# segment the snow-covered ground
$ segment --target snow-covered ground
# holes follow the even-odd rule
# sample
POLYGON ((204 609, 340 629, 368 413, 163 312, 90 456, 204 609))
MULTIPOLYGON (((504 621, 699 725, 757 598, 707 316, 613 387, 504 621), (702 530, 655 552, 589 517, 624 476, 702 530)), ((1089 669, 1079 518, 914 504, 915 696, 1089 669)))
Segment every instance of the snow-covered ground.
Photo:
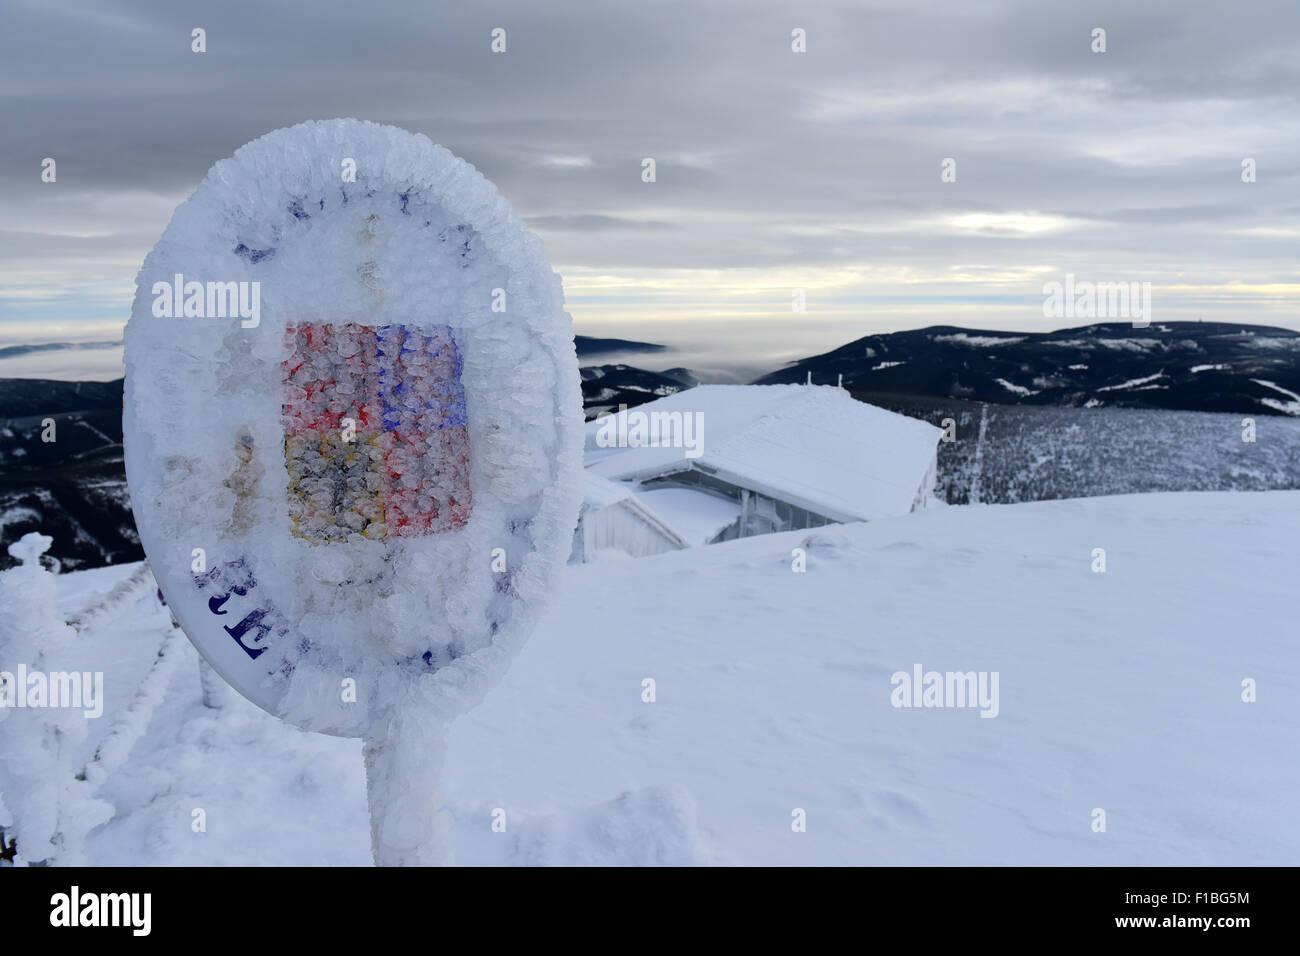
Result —
MULTIPOLYGON (((1300 650, 1295 642, 1295 569, 1300 563, 1300 491, 1258 493, 1180 493, 935 509, 876 522, 753 538, 631 561, 569 567, 563 590, 504 682, 452 730, 446 773, 457 863, 466 864, 1299 864, 1300 650), (999 715, 983 720, 975 709, 894 708, 890 676, 917 664, 928 670, 999 672, 999 715), (809 537, 806 573, 792 572, 792 550, 809 537), (1258 703, 1242 702, 1242 681, 1258 683, 1258 703), (791 830, 794 810, 806 811, 806 833, 791 830), (1093 572, 1096 548, 1106 549, 1106 573, 1093 572), (1106 812, 1106 832, 1093 832, 1094 808, 1106 812), (493 832, 494 809, 505 810, 506 831, 493 832), (654 679, 655 702, 642 702, 646 678, 654 679)), ((90 834, 86 856, 95 864, 370 864, 360 743, 298 732, 232 695, 222 710, 202 706, 196 655, 182 640, 146 731, 99 792, 117 808, 114 820, 90 834), (193 810, 206 812, 206 833, 192 832, 193 810)), ((101 647, 111 708, 145 676, 171 623, 146 588, 117 619, 85 633, 101 647)), ((132 572, 125 566, 62 576, 61 606, 69 617, 132 572)), ((94 732, 110 731, 111 709, 94 732)))

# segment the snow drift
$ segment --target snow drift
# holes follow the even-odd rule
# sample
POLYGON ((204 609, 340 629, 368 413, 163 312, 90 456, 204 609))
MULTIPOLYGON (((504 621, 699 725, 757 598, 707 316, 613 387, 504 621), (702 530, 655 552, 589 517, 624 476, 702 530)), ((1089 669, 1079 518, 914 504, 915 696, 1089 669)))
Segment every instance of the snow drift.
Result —
MULTIPOLYGON (((1164 494, 942 509, 825 530, 807 545, 807 573, 792 572, 792 549, 804 546, 808 531, 763 536, 627 562, 568 567, 562 592, 505 680, 452 728, 447 755, 447 801, 458 862, 472 864, 558 863, 1292 865, 1300 858, 1300 830, 1292 810, 1300 772, 1291 756, 1300 730, 1300 658, 1293 639, 1294 569, 1300 558, 1300 492, 1164 494), (1001 701, 995 720, 968 708, 894 708, 890 675, 919 663, 927 670, 1000 672, 1001 701), (1105 574, 1091 570, 1099 546, 1108 554, 1105 574), (1107 813, 1107 831, 1093 832, 1093 810, 1107 813), (795 809, 806 811, 806 833, 791 829, 795 809), (1257 682, 1257 702, 1242 700, 1247 678, 1257 682), (655 680, 655 702, 643 702, 645 679, 655 680), (505 832, 492 829, 497 809, 505 812, 505 832)), ((201 705, 198 670, 183 666, 133 755, 100 791, 117 808, 114 820, 89 835, 87 857, 94 864, 367 864, 365 785, 354 741, 301 734, 242 701, 219 713, 201 705), (192 833, 189 814, 197 806, 208 813, 208 832, 192 833)), ((110 677, 152 657, 165 611, 142 603, 97 638, 123 660, 105 664, 110 677)), ((70 612, 133 571, 124 566, 61 576, 70 612)))

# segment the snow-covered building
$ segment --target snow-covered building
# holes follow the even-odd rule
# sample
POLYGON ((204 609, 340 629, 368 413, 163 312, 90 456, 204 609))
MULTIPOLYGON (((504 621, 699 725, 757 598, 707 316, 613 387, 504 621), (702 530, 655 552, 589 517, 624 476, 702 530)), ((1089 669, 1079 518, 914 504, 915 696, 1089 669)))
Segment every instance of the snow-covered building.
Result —
POLYGON ((741 386, 705 385, 588 422, 586 440, 587 496, 575 541, 575 560, 581 543, 589 560, 594 548, 639 556, 669 549, 674 538, 691 546, 759 534, 900 515, 925 506, 933 490, 940 428, 857 401, 836 387, 796 385, 741 386))
POLYGON ((592 561, 603 555, 641 557, 687 547, 689 543, 633 493, 634 487, 587 472, 584 477, 584 495, 569 563, 592 561))

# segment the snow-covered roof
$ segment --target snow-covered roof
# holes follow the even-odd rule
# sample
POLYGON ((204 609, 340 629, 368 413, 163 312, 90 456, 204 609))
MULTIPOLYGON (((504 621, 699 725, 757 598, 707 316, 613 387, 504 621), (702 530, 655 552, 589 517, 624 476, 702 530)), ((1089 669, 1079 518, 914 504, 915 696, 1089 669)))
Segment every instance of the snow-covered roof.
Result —
POLYGON ((716 495, 687 488, 664 488, 643 490, 632 484, 605 478, 588 469, 584 473, 583 510, 598 510, 622 503, 665 533, 665 537, 674 538, 680 546, 705 544, 723 529, 735 521, 740 513, 739 504, 716 495))
POLYGON ((594 474, 591 470, 585 470, 584 475, 583 500, 583 507, 603 508, 616 503, 632 495, 632 489, 629 485, 594 474))
POLYGON ((666 541, 670 542, 674 547, 683 548, 691 544, 678 528, 647 503, 640 495, 634 494, 634 488, 627 484, 602 477, 589 470, 584 470, 583 511, 604 509, 616 505, 620 505, 639 517, 644 524, 652 528, 666 541))
POLYGON ((645 479, 694 467, 732 483, 838 520, 864 520, 908 512, 934 455, 941 430, 927 423, 857 401, 842 389, 828 386, 788 385, 745 386, 703 385, 615 414, 613 423, 601 418, 586 424, 587 472, 610 479, 645 479), (670 446, 600 447, 616 429, 626 435, 658 414, 662 423, 674 412, 689 417, 699 431, 688 436, 699 443, 695 448, 670 446))
POLYGON ((684 488, 659 488, 635 492, 635 498, 648 506, 692 545, 705 545, 740 516, 741 510, 738 503, 710 493, 684 488))

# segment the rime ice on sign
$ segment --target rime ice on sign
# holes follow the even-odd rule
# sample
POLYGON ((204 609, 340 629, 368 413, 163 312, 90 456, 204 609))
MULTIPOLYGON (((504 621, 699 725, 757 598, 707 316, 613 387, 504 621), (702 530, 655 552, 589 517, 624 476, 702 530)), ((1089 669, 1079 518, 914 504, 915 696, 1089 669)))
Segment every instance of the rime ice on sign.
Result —
POLYGON ((308 323, 288 327, 291 357, 284 362, 285 461, 289 479, 287 491, 292 534, 314 543, 426 535, 454 530, 466 524, 471 508, 468 426, 459 352, 450 328, 440 326, 429 333, 397 324, 377 327, 308 323))
POLYGON ((177 619, 214 669, 254 703, 302 728, 363 738, 375 860, 385 864, 446 862, 451 852, 438 806, 440 756, 448 723, 477 704, 522 647, 565 564, 581 496, 581 394, 570 319, 544 249, 480 173, 421 135, 355 120, 331 120, 275 131, 219 162, 189 200, 180 206, 140 272, 127 339, 123 424, 126 468, 142 543, 177 619), (174 288, 176 274, 204 283, 249 283, 262 306, 255 326, 216 317, 155 316, 155 287, 174 288), (495 289, 510 289, 510 311, 493 312, 495 289), (359 691, 351 700, 339 693, 348 678, 359 691), (346 156, 356 179, 339 177, 346 156), (206 572, 194 559, 204 547, 206 572))

